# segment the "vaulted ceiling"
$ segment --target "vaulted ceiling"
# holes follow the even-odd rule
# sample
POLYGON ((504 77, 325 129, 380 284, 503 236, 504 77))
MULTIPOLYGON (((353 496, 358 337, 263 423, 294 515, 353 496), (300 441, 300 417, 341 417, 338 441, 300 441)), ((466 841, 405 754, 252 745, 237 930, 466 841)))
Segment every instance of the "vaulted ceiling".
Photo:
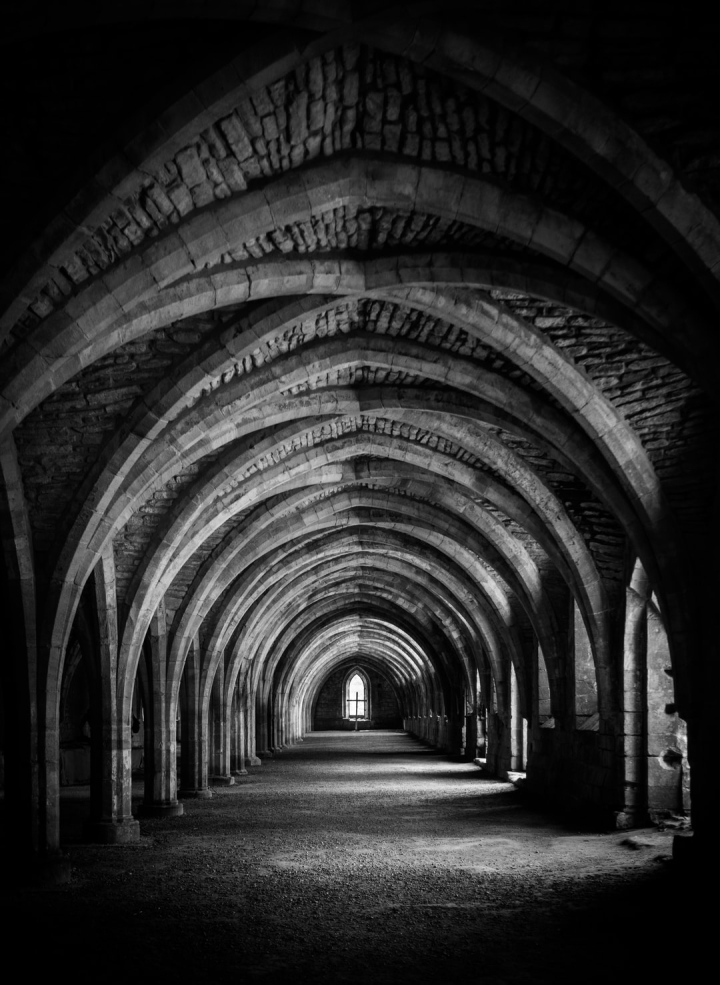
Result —
POLYGON ((636 557, 658 593, 678 661, 689 645, 693 567, 713 506, 718 286, 717 131, 692 129, 696 104, 711 68, 693 63, 671 18, 578 12, 559 4, 316 5, 278 2, 205 9, 205 20, 181 20, 161 4, 148 22, 131 3, 38 27, 19 17, 6 40, 27 53, 34 70, 17 90, 6 180, 0 421, 6 501, 20 564, 34 571, 47 646, 63 650, 83 588, 102 556, 114 557, 122 659, 131 670, 155 611, 164 604, 176 671, 196 638, 218 659, 228 647, 267 680, 305 687, 356 652, 381 662, 398 686, 422 674, 444 689, 470 677, 479 653, 500 681, 508 655, 521 675, 537 638, 552 681, 561 677, 568 604, 575 599, 589 632, 604 700, 610 702, 615 613, 636 557))

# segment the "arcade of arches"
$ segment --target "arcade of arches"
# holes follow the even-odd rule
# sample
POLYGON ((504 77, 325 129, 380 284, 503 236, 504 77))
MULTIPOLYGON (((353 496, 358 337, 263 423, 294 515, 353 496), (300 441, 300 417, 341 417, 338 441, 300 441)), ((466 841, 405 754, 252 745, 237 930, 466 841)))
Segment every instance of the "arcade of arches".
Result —
POLYGON ((694 851, 709 831, 717 639, 717 448, 720 136, 714 104, 719 72, 698 26, 692 39, 655 3, 650 17, 624 6, 551 3, 277 3, 155 4, 149 20, 138 3, 105 3, 13 23, 3 42, 26 67, 11 109, 3 191, 0 439, 3 621, 1 736, 6 836, 25 865, 61 859, 60 802, 64 784, 90 783, 88 839, 115 844, 136 842, 143 822, 132 815, 132 773, 143 767, 145 816, 182 815, 184 798, 205 798, 318 728, 401 727, 457 759, 480 759, 497 777, 523 771, 528 794, 623 829, 692 813, 694 851), (364 709, 351 714, 346 685, 350 672, 362 672, 364 709))

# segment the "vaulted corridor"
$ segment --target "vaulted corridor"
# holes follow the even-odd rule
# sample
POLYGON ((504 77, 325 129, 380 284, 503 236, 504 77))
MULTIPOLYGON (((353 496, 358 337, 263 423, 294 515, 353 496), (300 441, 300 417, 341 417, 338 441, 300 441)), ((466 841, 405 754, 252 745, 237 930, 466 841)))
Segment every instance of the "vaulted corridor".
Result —
POLYGON ((48 984, 82 982, 505 985, 712 980, 700 961, 700 916, 716 862, 720 564, 720 39, 712 9, 690 18, 679 4, 544 0, 270 0, 42 2, 4 8, 0 68, 6 113, 0 187, 0 917, 9 985, 22 976, 48 984))
POLYGON ((14 917, 37 926, 45 943, 40 962, 82 954, 86 967, 102 968, 102 982, 128 981, 142 972, 142 980, 209 982, 415 983, 531 983, 611 980, 618 972, 650 974, 656 962, 666 975, 682 959, 686 912, 671 901, 681 899, 669 864, 671 833, 652 832, 642 836, 574 829, 528 806, 514 785, 487 778, 474 764, 450 763, 441 753, 399 731, 309 734, 303 743, 253 769, 234 786, 216 790, 215 798, 188 802, 184 819, 146 820, 139 844, 112 848, 80 844, 80 823, 89 810, 80 788, 66 789, 61 822, 73 866, 73 882, 52 892, 6 895, 3 927, 14 917), (669 916, 673 938, 661 952, 657 947, 658 925, 669 916))

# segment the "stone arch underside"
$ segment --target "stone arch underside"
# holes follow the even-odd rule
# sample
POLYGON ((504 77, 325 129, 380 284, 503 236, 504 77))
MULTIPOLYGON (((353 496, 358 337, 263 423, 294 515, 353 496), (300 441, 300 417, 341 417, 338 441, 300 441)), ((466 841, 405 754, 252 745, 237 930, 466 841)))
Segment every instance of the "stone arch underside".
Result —
MULTIPOLYGON (((239 61, 193 93, 160 137, 147 131, 86 196, 86 208, 48 250, 23 259, 6 283, 0 419, 8 556, 23 604, 29 666, 35 668, 44 803, 40 840, 57 848, 57 730, 64 665, 87 585, 98 601, 109 714, 120 737, 111 751, 118 787, 103 823, 129 825, 129 726, 138 668, 163 690, 154 714, 162 765, 158 809, 176 803, 173 725, 192 667, 201 745, 210 743, 209 715, 227 732, 219 762, 228 775, 242 731, 246 760, 302 739, 319 686, 331 670, 360 652, 393 683, 409 730, 465 756, 483 715, 496 768, 507 769, 511 707, 518 706, 544 749, 575 756, 572 606, 577 605, 588 636, 598 693, 598 749, 612 759, 625 729, 623 643, 631 561, 641 564, 658 602, 680 714, 692 718, 701 530, 712 515, 712 461, 718 351, 711 306, 717 301, 717 219, 628 126, 593 96, 489 35, 482 41, 427 19, 420 35, 392 12, 353 23, 331 4, 323 16, 278 4, 275 15, 288 32, 258 49, 252 72, 239 61), (538 737, 539 667, 548 681, 555 735, 538 737), (291 42, 291 21, 319 34, 313 43, 291 42), (563 179, 553 183, 537 170, 544 156, 563 179)), ((621 812, 622 769, 614 765, 578 798, 621 812)))

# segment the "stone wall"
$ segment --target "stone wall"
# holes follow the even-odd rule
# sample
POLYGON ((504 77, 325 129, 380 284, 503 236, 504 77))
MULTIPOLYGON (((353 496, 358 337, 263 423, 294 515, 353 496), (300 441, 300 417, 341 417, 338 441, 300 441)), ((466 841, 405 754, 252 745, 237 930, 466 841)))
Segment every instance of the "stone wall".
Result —
MULTIPOLYGON (((355 729, 355 722, 343 717, 343 687, 349 669, 345 667, 332 673, 323 686, 317 698, 313 719, 313 730, 355 729)), ((402 718, 394 690, 386 678, 378 672, 362 667, 370 681, 370 720, 358 723, 358 728, 369 729, 402 728, 402 718)))

